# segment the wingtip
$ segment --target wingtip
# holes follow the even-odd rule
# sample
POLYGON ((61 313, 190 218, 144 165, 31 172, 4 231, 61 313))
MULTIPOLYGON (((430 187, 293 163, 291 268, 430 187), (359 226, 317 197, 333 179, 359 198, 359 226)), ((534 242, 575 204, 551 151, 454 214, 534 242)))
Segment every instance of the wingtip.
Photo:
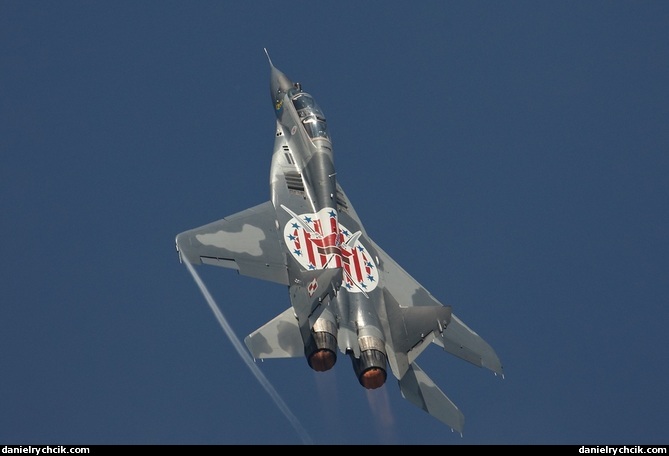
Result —
POLYGON ((182 253, 179 247, 179 244, 178 239, 179 241, 178 235, 175 240, 175 247, 178 254, 178 256, 180 264, 184 263, 183 262, 182 253))
MULTIPOLYGON (((461 438, 463 438, 463 432, 460 430, 458 430, 458 432, 461 438)), ((451 428, 451 432, 454 433, 457 431, 453 428, 451 428)))

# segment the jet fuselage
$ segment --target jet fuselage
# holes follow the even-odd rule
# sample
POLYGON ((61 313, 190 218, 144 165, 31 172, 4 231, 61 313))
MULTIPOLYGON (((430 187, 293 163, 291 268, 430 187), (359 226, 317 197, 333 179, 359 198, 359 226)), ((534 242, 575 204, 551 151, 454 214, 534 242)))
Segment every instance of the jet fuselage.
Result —
MULTIPOLYGON (((361 251, 371 254, 359 241, 361 234, 357 224, 349 228, 356 230, 341 232, 332 142, 328 132, 325 115, 311 95, 303 90, 300 84, 293 82, 271 64, 271 99, 277 119, 275 153, 270 174, 273 199, 280 227, 289 226, 284 244, 289 257, 298 250, 301 254, 314 256, 305 264, 299 264, 300 257, 289 270, 293 297, 298 301, 302 285, 308 280, 322 292, 315 294, 320 304, 309 305, 305 313, 296 308, 309 366, 319 371, 331 369, 336 360, 337 345, 343 352, 351 355, 356 375, 363 386, 376 389, 386 381, 385 337, 374 305, 365 291, 365 281, 377 277, 361 269, 376 268, 371 257, 361 258, 361 251), (304 199, 303 212, 297 213, 285 206, 285 201, 296 197, 304 199), (283 181, 293 164, 295 169, 294 182, 283 181), (294 239, 302 236, 301 249, 296 249, 294 239), (311 272, 319 270, 329 270, 315 278, 311 272), (292 186, 292 195, 286 195, 286 189, 292 186), (342 282, 346 286, 340 293, 342 282), (362 282, 357 277, 363 276, 362 282)), ((299 202, 293 202, 290 207, 300 207, 299 202)))
POLYGON ((359 383, 370 390, 385 384, 388 371, 395 375, 403 398, 461 433, 465 416, 417 364, 416 359, 433 343, 444 351, 473 364, 503 375, 501 362, 492 347, 433 296, 368 236, 356 211, 337 180, 332 145, 325 116, 313 97, 271 64, 270 90, 272 106, 276 116, 275 140, 270 169, 270 200, 210 223, 177 234, 176 245, 180 259, 192 264, 205 264, 234 269, 240 274, 288 286, 290 307, 245 337, 245 344, 255 359, 306 357, 309 366, 316 371, 327 371, 335 365, 338 351, 348 355, 359 383))

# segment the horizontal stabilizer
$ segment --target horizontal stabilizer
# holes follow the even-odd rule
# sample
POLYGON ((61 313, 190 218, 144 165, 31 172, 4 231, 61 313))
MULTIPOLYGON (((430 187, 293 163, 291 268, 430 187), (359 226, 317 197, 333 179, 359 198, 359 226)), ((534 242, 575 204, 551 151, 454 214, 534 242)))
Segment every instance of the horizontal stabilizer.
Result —
POLYGON ((292 307, 288 309, 258 329, 247 336, 244 341, 247 347, 255 359, 274 358, 287 358, 304 356, 304 346, 296 318, 292 307))
POLYGON ((399 382, 402 395, 407 400, 436 418, 461 434, 464 426, 464 416, 454 403, 441 391, 416 363, 412 363, 406 373, 399 382))

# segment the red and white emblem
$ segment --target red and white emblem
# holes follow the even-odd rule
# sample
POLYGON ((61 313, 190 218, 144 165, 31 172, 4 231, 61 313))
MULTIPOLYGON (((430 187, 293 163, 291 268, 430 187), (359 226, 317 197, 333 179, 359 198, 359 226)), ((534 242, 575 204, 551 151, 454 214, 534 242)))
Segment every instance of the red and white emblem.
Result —
MULTIPOLYGON (((307 270, 316 270, 332 268, 344 268, 344 286, 351 292, 368 292, 376 288, 378 281, 378 273, 369 253, 362 243, 357 238, 351 246, 346 242, 354 235, 346 227, 338 223, 337 211, 332 208, 325 208, 315 214, 300 214, 298 220, 294 217, 284 226, 284 239, 293 257, 307 270)), ((313 281, 309 286, 309 294, 313 295, 312 287, 313 281)))
POLYGON ((314 294, 318 287, 318 283, 315 277, 309 284, 308 287, 308 293, 310 297, 314 294))

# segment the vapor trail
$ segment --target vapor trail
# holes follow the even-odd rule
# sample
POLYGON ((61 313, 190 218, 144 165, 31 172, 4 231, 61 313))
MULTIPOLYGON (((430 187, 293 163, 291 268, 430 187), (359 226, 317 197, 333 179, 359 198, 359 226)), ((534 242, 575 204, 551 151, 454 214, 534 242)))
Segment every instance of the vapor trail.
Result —
POLYGON ((375 426, 378 434, 383 444, 396 444, 395 439, 396 432, 395 427, 395 419, 390 404, 387 387, 385 386, 374 390, 366 390, 368 402, 371 410, 375 417, 375 426))
POLYGON ((312 439, 269 381, 259 369, 238 338, 218 307, 202 280, 188 260, 182 255, 183 261, 205 298, 215 316, 236 350, 260 383, 273 400, 277 406, 292 425, 302 440, 304 444, 313 444, 312 439))

